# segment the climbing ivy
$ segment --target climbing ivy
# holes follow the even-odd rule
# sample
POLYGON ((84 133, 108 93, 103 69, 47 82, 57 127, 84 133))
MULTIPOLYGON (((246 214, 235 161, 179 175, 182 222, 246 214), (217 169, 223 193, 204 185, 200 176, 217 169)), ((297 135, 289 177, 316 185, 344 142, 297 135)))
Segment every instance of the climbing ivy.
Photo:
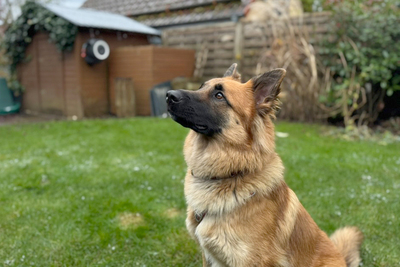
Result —
POLYGON ((28 1, 21 7, 22 15, 12 23, 7 30, 4 37, 3 44, 6 55, 10 61, 11 72, 14 72, 18 63, 23 62, 26 58, 25 53, 26 49, 32 41, 33 36, 40 31, 48 32, 50 41, 54 43, 60 51, 65 51, 72 50, 75 38, 78 32, 77 26, 60 17, 43 7, 43 6, 32 1, 28 1))

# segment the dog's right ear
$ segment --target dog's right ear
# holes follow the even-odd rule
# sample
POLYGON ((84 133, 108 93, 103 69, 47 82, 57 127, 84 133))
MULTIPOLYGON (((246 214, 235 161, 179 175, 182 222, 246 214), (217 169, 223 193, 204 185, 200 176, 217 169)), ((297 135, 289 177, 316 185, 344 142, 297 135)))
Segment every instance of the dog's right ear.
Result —
POLYGON ((280 86, 282 81, 286 74, 286 69, 275 69, 273 70, 252 78, 254 94, 255 101, 256 107, 259 111, 267 112, 273 110, 277 108, 278 104, 277 96, 279 95, 280 91, 280 86))
POLYGON ((223 77, 230 77, 234 79, 235 80, 240 82, 241 80, 241 75, 237 70, 237 63, 235 63, 231 65, 225 73, 223 77))

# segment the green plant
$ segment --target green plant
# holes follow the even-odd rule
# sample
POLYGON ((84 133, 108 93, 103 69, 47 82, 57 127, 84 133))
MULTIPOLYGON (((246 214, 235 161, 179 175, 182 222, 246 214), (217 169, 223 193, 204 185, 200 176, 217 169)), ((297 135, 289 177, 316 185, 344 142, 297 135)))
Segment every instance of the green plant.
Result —
POLYGON ((70 50, 73 48, 74 42, 78 29, 76 26, 64 19, 56 15, 39 4, 32 1, 27 1, 21 8, 22 15, 10 25, 5 34, 3 42, 3 46, 6 54, 10 61, 11 72, 15 71, 17 64, 25 60, 25 53, 26 49, 32 41, 34 34, 39 31, 44 31, 49 33, 50 41, 54 42, 57 47, 60 51, 70 50))
POLYGON ((7 83, 9 88, 13 93, 14 97, 19 97, 25 91, 25 87, 21 84, 15 76, 16 75, 14 75, 7 79, 7 83))
POLYGON ((302 0, 303 10, 306 12, 312 12, 313 10, 313 8, 314 0, 302 0))
POLYGON ((332 2, 335 2, 339 0, 301 0, 303 7, 304 11, 307 12, 319 12, 325 10, 329 10, 332 2))
POLYGON ((398 1, 390 0, 372 1, 345 1, 337 3, 331 6, 333 12, 332 25, 335 35, 325 43, 320 51, 324 59, 323 62, 325 66, 329 67, 333 78, 333 84, 326 97, 321 100, 332 108, 332 115, 343 115, 346 126, 352 127, 357 120, 359 125, 374 123, 383 104, 383 98, 385 94, 390 96, 396 90, 400 90, 400 76, 396 73, 400 68, 400 47, 398 43, 400 39, 400 27, 398 27, 400 11, 398 7, 398 1))

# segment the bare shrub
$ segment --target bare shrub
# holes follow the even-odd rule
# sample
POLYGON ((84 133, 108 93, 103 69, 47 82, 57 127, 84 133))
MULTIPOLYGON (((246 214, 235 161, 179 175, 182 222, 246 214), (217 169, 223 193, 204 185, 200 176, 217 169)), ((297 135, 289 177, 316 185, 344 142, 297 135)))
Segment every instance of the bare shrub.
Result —
POLYGON ((317 53, 310 39, 310 34, 306 28, 298 25, 294 26, 291 20, 280 20, 272 22, 274 37, 270 48, 263 52, 258 62, 256 72, 259 73, 275 68, 283 68, 287 70, 287 74, 282 87, 281 99, 282 103, 282 109, 278 115, 280 118, 304 122, 316 122, 327 118, 330 113, 330 109, 322 105, 319 100, 320 96, 331 85, 331 77, 328 69, 323 66, 319 60, 317 53))

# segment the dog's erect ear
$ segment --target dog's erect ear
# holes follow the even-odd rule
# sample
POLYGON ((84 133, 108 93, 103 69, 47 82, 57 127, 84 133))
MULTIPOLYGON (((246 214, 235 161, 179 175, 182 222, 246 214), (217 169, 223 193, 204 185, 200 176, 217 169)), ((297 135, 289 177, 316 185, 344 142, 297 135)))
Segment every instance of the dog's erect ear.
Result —
POLYGON ((286 74, 286 69, 275 69, 273 70, 252 78, 253 84, 254 95, 257 108, 275 108, 277 97, 280 92, 280 86, 282 81, 286 74))
POLYGON ((233 63, 225 73, 223 77, 230 77, 234 79, 234 80, 241 81, 241 76, 239 72, 238 74, 237 67, 237 63, 233 63))

